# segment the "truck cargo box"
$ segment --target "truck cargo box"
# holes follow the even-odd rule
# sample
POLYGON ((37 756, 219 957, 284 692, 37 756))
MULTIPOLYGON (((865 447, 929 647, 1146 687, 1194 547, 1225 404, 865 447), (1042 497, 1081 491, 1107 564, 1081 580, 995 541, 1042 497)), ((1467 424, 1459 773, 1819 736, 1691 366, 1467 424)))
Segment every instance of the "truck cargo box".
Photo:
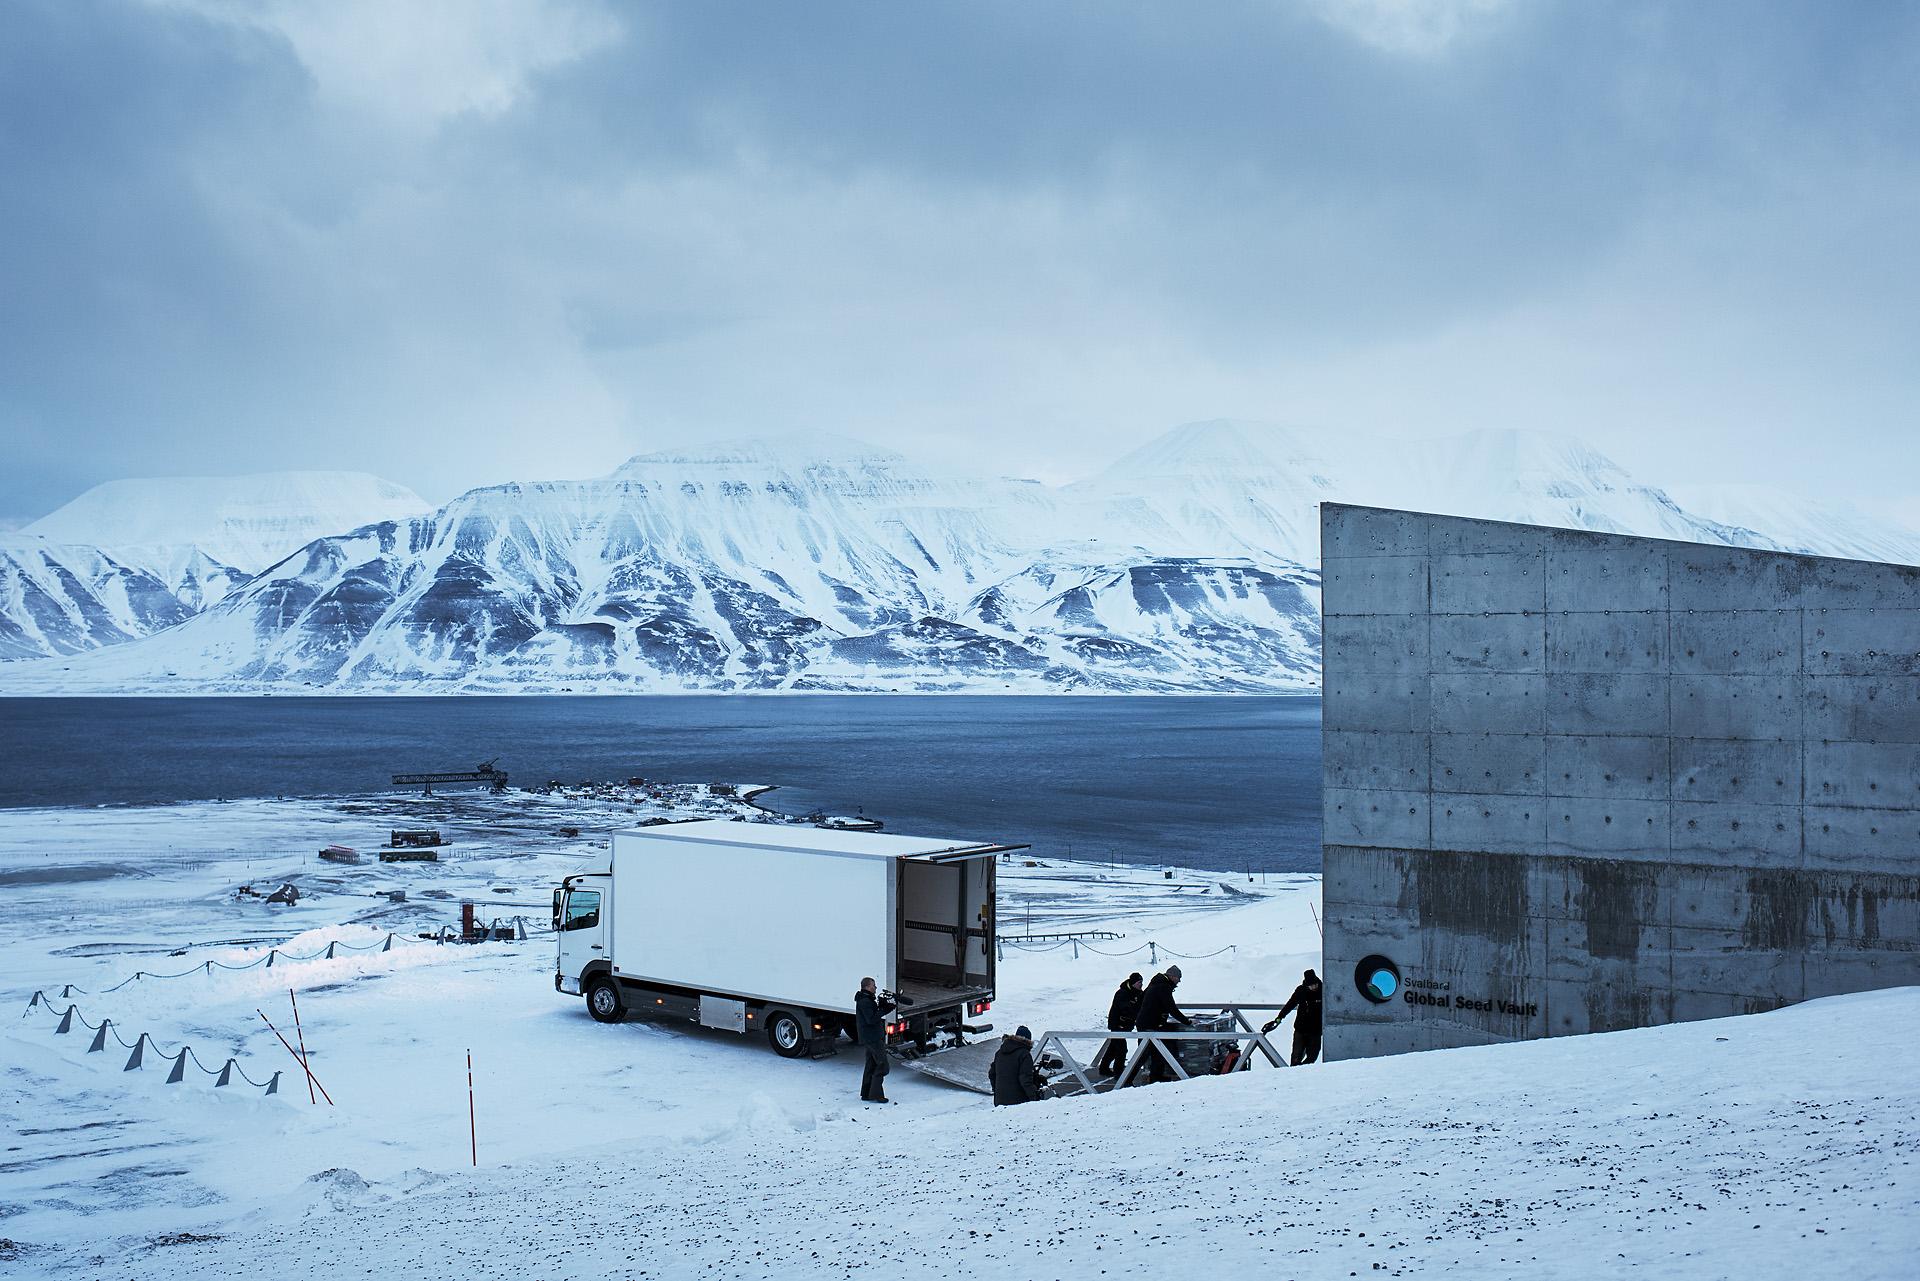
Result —
POLYGON ((912 1004, 963 1002, 968 995, 992 994, 994 979, 994 856, 1013 847, 988 843, 718 820, 661 826, 613 835, 609 956, 616 976, 625 981, 850 1014, 856 983, 868 975, 912 1004))

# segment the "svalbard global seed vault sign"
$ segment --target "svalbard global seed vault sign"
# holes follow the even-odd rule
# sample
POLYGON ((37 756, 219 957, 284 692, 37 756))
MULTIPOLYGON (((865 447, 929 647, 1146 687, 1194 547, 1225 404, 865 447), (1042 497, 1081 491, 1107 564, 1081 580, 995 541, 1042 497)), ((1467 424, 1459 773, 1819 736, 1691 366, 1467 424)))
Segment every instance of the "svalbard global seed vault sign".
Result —
POLYGON ((1335 1059, 1639 1026, 1765 1010, 1822 995, 1920 982, 1920 569, 1330 504, 1322 506, 1326 1056, 1335 1059))

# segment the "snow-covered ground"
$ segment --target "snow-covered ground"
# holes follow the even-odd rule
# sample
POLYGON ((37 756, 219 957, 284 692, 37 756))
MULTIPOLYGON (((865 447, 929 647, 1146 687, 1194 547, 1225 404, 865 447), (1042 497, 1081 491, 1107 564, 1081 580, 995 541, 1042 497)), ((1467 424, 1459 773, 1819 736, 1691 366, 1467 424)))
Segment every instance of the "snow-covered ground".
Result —
MULTIPOLYGON (((1742 1020, 1243 1075, 995 1111, 977 1096, 896 1070, 890 1109, 857 1102, 857 1057, 791 1062, 732 1034, 635 1022, 607 1028, 552 990, 551 937, 467 947, 420 942, 235 971, 205 966, 413 936, 456 921, 460 898, 543 927, 550 884, 600 855, 592 834, 658 814, 765 816, 703 788, 551 795, 374 797, 0 813, 0 992, 18 1012, 1 1031, 0 1255, 10 1275, 239 1278, 295 1275, 612 1277, 1261 1275, 1658 1276, 1911 1276, 1920 1257, 1919 991, 1840 998, 1742 1020), (216 1064, 230 1054, 257 1079, 282 1069, 281 1093, 166 1080, 163 1060, 129 1073, 124 1050, 89 1055, 83 1028, 63 1037, 28 997, 71 982, 80 1011, 216 1064), (459 855, 448 864, 333 867, 310 853, 331 841, 368 849, 393 826, 438 826, 459 855), (283 1026, 294 987, 313 1066, 338 1106, 310 1105, 298 1071, 255 1011, 283 1026), (293 908, 232 899, 234 886, 292 879, 309 893, 293 908), (469 1165, 465 1053, 473 1052, 480 1168, 469 1165)), ((1003 932, 1105 926, 1126 936, 1099 949, 1182 960, 1189 1001, 1280 999, 1317 955, 1317 877, 1246 879, 1017 860, 1001 869, 1003 932)), ((995 1023, 1097 1027, 1114 982, 1150 956, 1060 946, 1006 949, 995 1023)))
MULTIPOLYGON (((559 792, 201 802, 161 807, 0 811, 0 994, 18 1012, 4 1027, 0 1115, 18 1136, 0 1156, 0 1233, 35 1270, 96 1269, 93 1258, 141 1260, 150 1241, 175 1232, 217 1233, 309 1207, 314 1173, 341 1167, 384 1186, 427 1186, 450 1172, 469 1178, 464 1053, 474 1051, 483 1168, 551 1158, 586 1144, 711 1144, 767 1115, 786 1125, 844 1116, 857 1105, 856 1056, 797 1064, 732 1035, 635 1023, 610 1028, 591 1022, 579 1001, 554 993, 548 895, 561 876, 605 858, 597 834, 654 817, 726 816, 774 821, 739 799, 694 786, 559 792), (458 923, 460 900, 474 901, 482 920, 523 916, 536 933, 527 942, 440 946, 417 937, 458 923), (370 853, 393 827, 437 827, 452 843, 449 862, 377 864, 370 853), (190 1065, 182 1085, 166 1085, 168 1059, 184 1043, 212 1070, 231 1056, 255 1081, 281 1069, 281 1092, 272 1098, 239 1083, 220 1090, 190 1065), (90 1053, 87 1027, 56 1035, 57 1014, 71 1004, 93 1025, 108 1017, 128 1042, 151 1032, 145 1071, 125 1072, 126 1049, 90 1053), (258 1015, 261 1010, 292 1037, 289 988, 295 989, 315 1073, 339 1106, 310 1106, 301 1073, 258 1015), (291 880, 304 894, 292 907, 233 897, 241 883, 266 893, 291 880), (316 858, 331 842, 358 848, 367 862, 343 867, 316 858), (333 942, 359 950, 303 961, 333 942), (27 1009, 34 991, 46 991, 52 1008, 27 1009)), ((1001 1007, 1016 1020, 1097 1023, 1116 976, 1147 962, 1149 939, 1194 954, 1237 942, 1203 924, 1231 905, 1278 899, 1307 951, 1315 877, 1226 878, 1220 874, 1016 859, 1001 868, 1003 922, 1012 935, 1083 927, 1084 918, 1124 918, 1125 938, 1096 944, 1117 958, 1048 943, 1007 947, 1001 1007)), ((978 1110, 979 1097, 899 1072, 894 1095, 917 1114, 978 1110)), ((1204 962, 1238 989, 1261 949, 1204 962)))

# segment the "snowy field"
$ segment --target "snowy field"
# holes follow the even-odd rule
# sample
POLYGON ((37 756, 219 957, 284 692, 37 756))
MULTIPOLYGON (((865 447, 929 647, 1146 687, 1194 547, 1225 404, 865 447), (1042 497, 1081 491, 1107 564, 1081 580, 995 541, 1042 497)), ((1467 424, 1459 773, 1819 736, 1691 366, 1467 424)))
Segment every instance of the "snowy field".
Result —
MULTIPOLYGON (((8 1276, 276 1278, 288 1275, 614 1277, 1273 1275, 1908 1277, 1919 1273, 1920 991, 1838 998, 1744 1020, 1234 1076, 995 1111, 978 1096, 896 1070, 888 1109, 858 1103, 858 1057, 788 1062, 755 1040, 678 1026, 599 1025, 551 987, 550 885, 603 856, 594 834, 656 816, 765 815, 701 787, 550 795, 343 798, 0 813, 0 992, 12 1005, 0 1042, 6 1151, 0 1157, 0 1259, 8 1276), (331 841, 368 850, 392 827, 436 826, 454 842, 451 862, 337 867, 313 856, 331 841), (525 916, 528 941, 439 946, 416 937, 456 923, 463 898, 484 918, 525 916), (288 987, 295 989, 313 1067, 337 1105, 310 1104, 302 1076, 257 1012, 291 1032, 288 987), (93 1054, 86 1028, 54 1032, 69 999, 87 1021, 154 1037, 139 1071, 116 1042, 93 1054), (166 1072, 182 1043, 213 1069, 230 1057, 257 1081, 282 1070, 279 1093, 166 1072), (243 882, 266 892, 288 880, 304 892, 292 908, 233 896, 243 882), (465 1054, 473 1051, 479 1166, 470 1165, 465 1054)), ((1071 944, 1007 948, 993 1021, 1001 1028, 1097 1027, 1118 977, 1181 956, 1189 1000, 1280 1000, 1318 955, 1317 880, 1016 862, 1002 867, 1002 933, 1105 927, 1126 937, 1075 954, 1071 944)))

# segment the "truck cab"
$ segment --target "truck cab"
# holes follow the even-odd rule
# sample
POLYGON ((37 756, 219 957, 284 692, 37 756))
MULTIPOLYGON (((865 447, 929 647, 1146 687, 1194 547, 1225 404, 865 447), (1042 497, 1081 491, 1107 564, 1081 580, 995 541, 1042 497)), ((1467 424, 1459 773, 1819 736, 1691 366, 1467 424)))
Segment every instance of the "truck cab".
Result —
MULTIPOLYGON (((583 981, 590 981, 596 974, 609 971, 604 907, 611 893, 611 873, 590 873, 567 878, 553 893, 553 925, 557 939, 556 989, 569 995, 583 995, 583 981)), ((603 996, 601 1009, 592 1013, 606 1022, 617 1013, 603 996)))
POLYGON ((607 868, 567 877, 553 893, 557 992, 584 998, 590 1016, 609 1024, 636 1014, 763 1036, 786 1058, 829 1053, 839 1034, 853 1035, 853 995, 863 977, 872 977, 896 1002, 888 1026, 889 1043, 917 1052, 963 1043, 966 1035, 988 1030, 971 1022, 991 1009, 995 988, 996 858, 1024 846, 713 819, 613 834, 607 868))

